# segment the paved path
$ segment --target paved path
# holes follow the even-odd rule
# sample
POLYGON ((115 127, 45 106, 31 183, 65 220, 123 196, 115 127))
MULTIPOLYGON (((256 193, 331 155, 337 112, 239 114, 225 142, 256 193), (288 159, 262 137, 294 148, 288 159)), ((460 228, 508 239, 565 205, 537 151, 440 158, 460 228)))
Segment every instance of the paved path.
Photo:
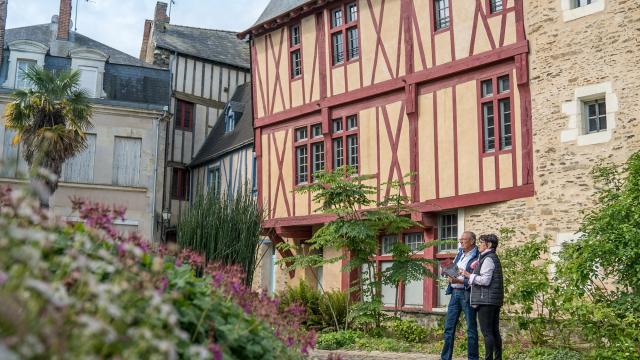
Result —
MULTIPOLYGON (((340 355, 343 360, 406 360, 439 360, 439 356, 435 355, 430 355, 422 353, 398 353, 374 351, 370 352, 362 351, 354 351, 338 350, 334 351, 322 350, 315 350, 311 352, 311 360, 324 360, 328 359, 329 354, 332 353, 340 355)), ((464 360, 464 358, 454 358, 454 360, 464 360)))

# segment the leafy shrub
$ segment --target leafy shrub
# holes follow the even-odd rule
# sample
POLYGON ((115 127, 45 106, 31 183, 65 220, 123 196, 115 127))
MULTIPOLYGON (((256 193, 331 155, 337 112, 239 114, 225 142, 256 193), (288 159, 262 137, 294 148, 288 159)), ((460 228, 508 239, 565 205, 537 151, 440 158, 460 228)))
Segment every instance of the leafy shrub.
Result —
POLYGON ((85 224, 65 224, 57 222, 50 213, 40 209, 37 202, 21 193, 5 189, 0 192, 0 323, 0 358, 124 358, 211 359, 297 359, 313 345, 315 335, 301 330, 300 323, 304 317, 304 310, 294 306, 278 311, 279 301, 261 293, 253 293, 243 284, 244 276, 240 268, 211 264, 205 267, 201 255, 191 251, 184 251, 176 255, 168 249, 152 247, 135 234, 125 237, 114 228, 113 221, 124 216, 124 210, 76 200, 74 206, 85 224))
POLYGON ((420 343, 426 341, 431 333, 428 329, 422 326, 412 319, 405 320, 396 320, 392 322, 390 327, 394 337, 398 339, 406 341, 412 343, 420 343))
POLYGON ((365 338, 361 338, 357 339, 354 345, 354 348, 359 350, 366 351, 372 351, 395 352, 409 352, 414 349, 412 345, 404 342, 400 340, 388 338, 374 338, 369 337, 365 338))
POLYGON ((348 310, 347 305, 348 301, 348 297, 347 293, 339 291, 329 291, 321 295, 319 303, 319 309, 322 319, 323 326, 335 328, 335 323, 337 322, 339 327, 344 326, 347 316, 348 310), (333 318, 335 313, 335 319, 333 318))
POLYGON ((278 295, 281 301, 281 309, 294 305, 301 305, 306 311, 307 318, 304 324, 308 327, 321 327, 323 323, 320 308, 321 293, 317 289, 313 288, 302 280, 297 286, 293 286, 287 285, 286 289, 280 292, 278 295))
POLYGON ((318 336, 317 342, 317 346, 319 349, 330 350, 334 350, 339 349, 355 344, 357 340, 364 337, 364 334, 360 332, 349 330, 342 330, 342 331, 323 333, 318 336))

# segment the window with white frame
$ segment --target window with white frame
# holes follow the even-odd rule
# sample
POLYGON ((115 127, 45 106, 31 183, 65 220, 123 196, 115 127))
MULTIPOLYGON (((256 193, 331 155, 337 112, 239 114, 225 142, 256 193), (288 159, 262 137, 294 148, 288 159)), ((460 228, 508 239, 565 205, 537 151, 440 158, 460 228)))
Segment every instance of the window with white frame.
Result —
POLYGON ((509 74, 489 79, 480 82, 481 102, 481 110, 483 130, 483 148, 484 152, 493 152, 497 150, 509 150, 512 146, 512 113, 511 108, 512 104, 510 87, 511 87, 509 74))
POLYGON ((227 133, 232 132, 235 128, 235 121, 236 123, 235 114, 233 110, 232 110, 230 105, 228 105, 226 110, 225 113, 225 133, 227 133))
POLYGON ((489 11, 491 14, 501 12, 503 9, 503 0, 489 0, 489 11))
POLYGON ((334 119, 333 118, 332 123, 333 170, 345 165, 348 165, 358 170, 359 164, 359 154, 358 123, 358 119, 357 115, 350 115, 345 117, 334 119))
POLYGON ((81 152, 66 161, 63 166, 63 180, 67 182, 80 183, 93 183, 94 179, 94 164, 95 160, 96 138, 96 134, 86 134, 87 147, 81 152))
POLYGON ((560 135, 560 142, 566 142, 575 141, 577 146, 582 146, 603 143, 610 141, 614 130, 616 126, 616 113, 618 110, 618 101, 616 93, 613 92, 613 84, 607 81, 606 83, 594 84, 577 88, 574 92, 574 100, 562 103, 562 111, 568 116, 567 126, 562 131, 560 135))
POLYGON ((572 0, 572 7, 575 8, 586 6, 591 4, 596 0, 572 0))
POLYGON ((207 178, 209 191, 216 192, 220 192, 221 188, 221 175, 220 166, 214 166, 210 168, 209 167, 208 174, 208 180, 207 178))
POLYGON ((37 66, 37 61, 29 59, 18 59, 16 69, 15 88, 20 89, 28 89, 32 87, 31 82, 26 78, 25 73, 30 67, 37 66))
POLYGON ((442 252, 447 251, 453 251, 457 249, 458 229, 458 220, 457 213, 449 213, 445 214, 438 214, 438 241, 450 241, 450 243, 442 244, 438 245, 438 250, 442 252))
POLYGON ((424 244, 422 232, 418 232, 414 233, 408 233, 404 235, 405 244, 409 246, 413 252, 417 252, 422 244, 424 244))
POLYGON ((85 91, 89 97, 94 98, 96 97, 98 81, 98 67, 83 66, 79 66, 78 69, 80 73, 80 79, 79 88, 85 91))
POLYGON ((606 131, 607 127, 606 108, 606 103, 604 97, 597 99, 583 102, 583 108, 585 132, 588 133, 594 133, 602 131, 606 131))
POLYGON ((604 11, 605 7, 605 0, 560 0, 561 7, 562 11, 563 21, 566 22, 571 21, 594 14, 598 12, 604 11))
POLYGON ((296 24, 289 27, 289 44, 290 60, 291 78, 294 79, 300 77, 302 74, 302 63, 301 40, 300 25, 296 24))
POLYGON ((358 20, 358 8, 356 2, 330 10, 330 33, 331 43, 332 65, 337 65, 345 63, 345 54, 347 63, 348 62, 359 58, 359 43, 358 20))
POLYGON ((121 186, 140 186, 140 177, 141 155, 142 139, 138 138, 122 137, 115 137, 114 146, 113 171, 113 184, 121 186))
POLYGON ((314 124, 294 129, 296 172, 296 184, 304 184, 310 181, 315 181, 314 175, 319 172, 325 170, 325 147, 321 124, 314 124))
POLYGON ((20 143, 14 145, 13 140, 16 134, 16 130, 5 128, 4 131, 3 144, 2 163, 0 167, 0 177, 16 178, 26 176, 28 170, 28 166, 22 154, 22 144, 20 143))

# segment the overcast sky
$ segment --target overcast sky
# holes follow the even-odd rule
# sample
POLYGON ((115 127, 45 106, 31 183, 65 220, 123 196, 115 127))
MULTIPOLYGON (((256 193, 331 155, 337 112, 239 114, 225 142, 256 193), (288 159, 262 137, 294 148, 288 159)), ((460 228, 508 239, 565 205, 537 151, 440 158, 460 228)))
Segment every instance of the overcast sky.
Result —
MULTIPOLYGON (((154 11, 156 0, 78 0, 77 31, 82 34, 137 57, 139 54, 145 19, 152 19, 154 11)), ((171 12, 171 24, 238 31, 244 30, 254 23, 265 7, 269 0, 174 0, 171 12)), ((57 14, 59 10, 59 0, 8 0, 8 9, 7 28, 13 28, 38 24, 49 23, 52 15, 57 14)), ((73 8, 72 21, 75 17, 76 0, 73 0, 73 8)))

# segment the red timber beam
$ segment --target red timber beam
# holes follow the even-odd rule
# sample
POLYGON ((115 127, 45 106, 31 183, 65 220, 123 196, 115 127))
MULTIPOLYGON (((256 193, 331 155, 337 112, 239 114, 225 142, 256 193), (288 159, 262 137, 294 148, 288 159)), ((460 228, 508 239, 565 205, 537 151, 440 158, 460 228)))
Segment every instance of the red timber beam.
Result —
MULTIPOLYGON (((286 242, 281 235, 277 234, 277 232, 270 228, 267 234, 273 245, 277 250, 280 254, 282 258, 292 257, 293 253, 289 250, 282 250, 277 247, 278 244, 286 242)), ((293 279, 295 275, 295 269, 289 272, 290 279, 293 279)), ((292 264, 291 262, 285 261, 286 266, 291 266, 292 264)))
MULTIPOLYGON (((415 85, 461 74, 496 63, 512 59, 519 55, 528 54, 528 42, 524 40, 517 43, 505 46, 489 52, 476 55, 416 72, 394 79, 388 80, 348 92, 339 96, 328 97, 277 113, 257 118, 254 123, 255 127, 263 127, 284 122, 317 112, 323 108, 330 108, 404 89, 408 86, 415 85)), ((322 85, 322 75, 320 80, 322 85)))

